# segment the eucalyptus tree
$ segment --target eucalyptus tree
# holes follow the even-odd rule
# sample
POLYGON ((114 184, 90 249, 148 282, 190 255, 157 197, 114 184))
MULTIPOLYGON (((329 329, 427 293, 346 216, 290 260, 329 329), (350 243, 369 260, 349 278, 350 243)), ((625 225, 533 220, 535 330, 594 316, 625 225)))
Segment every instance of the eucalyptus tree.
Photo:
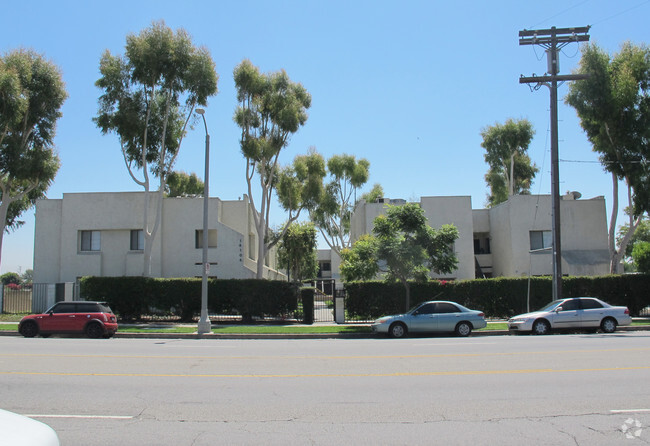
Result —
POLYGON ((182 140, 196 106, 206 106, 208 98, 216 94, 218 78, 213 61, 207 48, 194 46, 188 33, 182 29, 174 31, 160 21, 143 30, 138 34, 129 34, 126 39, 125 56, 118 56, 105 51, 100 62, 101 77, 95 84, 104 91, 99 100, 99 111, 94 121, 104 134, 113 133, 118 135, 125 164, 133 181, 144 189, 143 218, 143 228, 145 241, 143 273, 151 276, 152 247, 160 225, 166 181, 173 168, 180 149, 182 140), (152 201, 155 201, 155 214, 152 220, 149 214, 152 201), (152 176, 158 179, 157 191, 152 184, 152 176))
POLYGON ((60 110, 67 96, 64 83, 59 69, 41 55, 29 50, 14 50, 0 58, 0 254, 2 250, 2 240, 6 229, 19 227, 23 222, 18 220, 21 214, 32 206, 36 200, 43 197, 55 177, 60 165, 54 146, 56 122, 62 115, 60 110))
MULTIPOLYGON (((316 224, 328 246, 340 256, 343 249, 350 248, 350 220, 354 207, 357 202, 357 191, 368 181, 370 162, 365 159, 357 159, 352 155, 345 154, 332 156, 327 162, 327 166, 329 174, 329 179, 317 204, 310 212, 310 218, 316 224)), ((381 186, 375 184, 374 194, 381 193, 381 186)), ((369 194, 366 198, 372 198, 369 194)))
POLYGON ((489 166, 489 170, 485 177, 487 183, 491 190, 489 198, 489 205, 493 206, 508 199, 512 194, 529 194, 532 181, 539 169, 532 163, 526 152, 535 133, 531 123, 527 119, 518 120, 508 119, 505 124, 496 124, 485 128, 480 132, 483 139, 481 145, 486 151, 484 157, 489 166))
POLYGON ((168 174, 166 188, 167 197, 176 197, 196 195, 203 195, 204 191, 204 182, 194 173, 188 174, 182 171, 173 171, 168 174))
POLYGON ((607 52, 594 44, 584 46, 577 73, 590 75, 588 79, 571 83, 565 101, 577 110, 581 125, 606 171, 611 172, 613 193, 609 231, 610 273, 616 273, 621 260, 624 256, 629 242, 644 214, 650 211, 650 50, 644 45, 637 46, 628 42, 622 45, 620 52, 611 57, 607 52), (625 181, 629 201, 631 205, 626 233, 620 240, 617 248, 616 225, 619 204, 619 181, 625 181))
POLYGON ((270 237, 269 223, 271 203, 274 190, 279 185, 283 192, 277 195, 284 209, 291 213, 287 225, 297 219, 302 209, 311 205, 313 197, 309 196, 317 185, 313 182, 309 182, 306 188, 297 183, 311 176, 320 174, 324 169, 316 155, 310 153, 304 163, 300 161, 292 167, 283 169, 279 162, 279 158, 284 148, 288 146, 291 135, 295 133, 304 125, 308 118, 307 111, 311 105, 311 96, 301 84, 292 82, 284 70, 267 74, 263 73, 248 60, 244 60, 234 70, 234 77, 239 104, 232 118, 241 129, 240 150, 246 161, 245 172, 249 198, 254 209, 253 218, 258 238, 257 267, 256 275, 260 280, 264 276, 264 260, 269 250, 277 243, 278 239, 270 237), (254 190, 254 184, 256 177, 258 187, 254 190))
POLYGON ((400 206, 389 206, 386 214, 378 216, 374 221, 373 234, 362 237, 348 250, 344 250, 341 271, 344 280, 369 280, 382 273, 387 281, 396 281, 402 283, 405 288, 405 312, 410 308, 410 280, 427 281, 431 272, 442 274, 450 273, 457 268, 458 261, 453 249, 454 242, 458 237, 458 229, 452 225, 444 225, 438 230, 429 227, 424 211, 418 204, 410 203, 400 206))

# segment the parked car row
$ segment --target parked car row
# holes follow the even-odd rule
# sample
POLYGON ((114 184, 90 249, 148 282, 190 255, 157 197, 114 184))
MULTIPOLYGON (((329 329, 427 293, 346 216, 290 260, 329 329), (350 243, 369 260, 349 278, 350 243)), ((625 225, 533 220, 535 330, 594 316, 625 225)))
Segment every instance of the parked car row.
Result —
MULTIPOLYGON (((612 306, 599 299, 591 297, 580 297, 555 300, 536 312, 522 314, 508 319, 508 329, 514 333, 529 332, 540 335, 548 334, 555 330, 579 329, 612 333, 619 326, 632 324, 628 307, 612 306)), ((434 333, 441 332, 454 333, 458 336, 465 337, 470 335, 472 331, 486 327, 485 314, 481 311, 469 309, 457 303, 448 301, 429 301, 417 305, 404 314, 385 316, 376 320, 371 326, 373 332, 397 338, 403 337, 411 333, 434 333)), ((110 307, 104 302, 58 302, 44 313, 25 316, 19 323, 19 332, 26 337, 42 336, 47 337, 53 334, 84 334, 91 338, 112 337, 118 329, 117 319, 110 307)))
MULTIPOLYGON (((538 311, 514 316, 508 320, 508 327, 511 333, 528 332, 539 335, 549 334, 553 331, 576 329, 595 331, 600 330, 606 333, 613 333, 618 326, 631 324, 629 308, 620 306, 612 306, 599 299, 591 297, 579 297, 555 300, 538 311)), ((372 332, 383 334, 396 338, 403 337, 410 333, 432 333, 441 332, 454 333, 458 336, 468 336, 474 330, 486 327, 487 323, 483 312, 469 309, 457 303, 448 301, 429 301, 417 305, 409 311, 403 314, 380 317, 371 326, 372 332)))

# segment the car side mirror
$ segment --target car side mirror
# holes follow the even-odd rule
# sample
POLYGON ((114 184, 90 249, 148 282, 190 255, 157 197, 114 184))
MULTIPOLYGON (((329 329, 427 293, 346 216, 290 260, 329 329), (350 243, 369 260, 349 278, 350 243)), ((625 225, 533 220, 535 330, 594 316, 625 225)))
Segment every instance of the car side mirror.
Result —
POLYGON ((557 307, 555 310, 556 313, 558 313, 562 311, 564 311, 563 307, 559 306, 561 307, 557 307))

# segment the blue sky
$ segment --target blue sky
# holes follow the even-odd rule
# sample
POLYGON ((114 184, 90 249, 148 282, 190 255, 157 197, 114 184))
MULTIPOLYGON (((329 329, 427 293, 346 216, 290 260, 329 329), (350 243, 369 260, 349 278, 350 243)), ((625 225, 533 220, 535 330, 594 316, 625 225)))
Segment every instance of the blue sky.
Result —
MULTIPOLYGON (((127 173, 116 136, 103 136, 93 123, 100 90, 94 87, 103 50, 123 55, 126 36, 149 26, 154 20, 164 20, 169 27, 187 29, 196 44, 209 48, 219 75, 219 94, 211 99, 205 114, 211 136, 210 195, 234 200, 246 193, 245 165, 238 146, 239 132, 231 117, 237 104, 232 73, 235 66, 247 57, 264 72, 285 69, 292 80, 302 83, 313 97, 308 122, 294 137, 280 159, 286 165, 313 146, 326 157, 347 152, 370 160, 372 173, 367 187, 380 182, 387 197, 417 200, 422 196, 447 195, 471 195, 473 208, 483 208, 487 192, 484 177, 486 171, 480 134, 481 128, 511 118, 529 118, 537 132, 528 153, 541 170, 532 187, 533 193, 550 194, 549 92, 545 87, 535 92, 517 82, 520 75, 544 74, 546 60, 540 47, 518 45, 518 30, 591 25, 590 39, 613 54, 626 39, 637 44, 650 42, 650 0, 550 0, 546 2, 498 1, 435 2, 431 1, 195 1, 33 1, 4 3, 0 17, 0 51, 4 53, 19 47, 34 48, 60 67, 70 96, 64 106, 55 141, 63 165, 47 195, 55 200, 65 193, 140 190, 127 173)), ((611 178, 603 170, 582 131, 573 109, 561 103, 559 108, 560 128, 560 191, 577 190, 586 198, 602 195, 611 203, 611 178)), ((22 271, 33 266, 34 210, 24 213, 25 227, 4 236, 1 271, 22 271)), ((175 169, 203 175, 204 130, 199 126, 186 137, 175 169)), ((579 44, 566 46, 560 58, 561 73, 569 73, 580 60, 579 44)), ((286 218, 277 207, 271 215, 272 223, 279 224, 286 218)), ((564 85, 559 92, 562 98, 568 90, 564 85)))

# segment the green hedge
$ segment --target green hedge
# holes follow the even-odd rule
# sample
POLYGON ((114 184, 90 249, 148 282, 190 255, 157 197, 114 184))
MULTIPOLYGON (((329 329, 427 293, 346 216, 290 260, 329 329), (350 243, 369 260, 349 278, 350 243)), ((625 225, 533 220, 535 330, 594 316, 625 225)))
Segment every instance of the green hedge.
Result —
MULTIPOLYGON (((506 318, 527 311, 527 302, 528 288, 530 282, 530 311, 540 308, 552 299, 552 279, 548 277, 535 277, 530 279, 526 278, 502 278, 467 280, 453 282, 437 281, 422 283, 412 283, 410 300, 412 305, 429 300, 448 300, 457 302, 469 308, 483 311, 489 318, 506 318)), ((594 296, 614 305, 623 305, 629 308, 632 315, 638 315, 642 309, 650 305, 650 275, 636 274, 632 275, 615 275, 592 277, 564 277, 563 282, 563 297, 594 296)), ((351 318, 372 319, 388 314, 404 313, 405 290, 401 284, 381 282, 355 282, 346 284, 346 309, 351 318)))
MULTIPOLYGON (((121 319, 140 319, 142 315, 157 313, 179 316, 183 321, 189 321, 200 313, 201 297, 201 279, 190 278, 166 279, 139 277, 83 277, 81 281, 81 294, 85 299, 106 301, 121 319)), ((212 314, 239 314, 247 321, 255 317, 266 317, 287 316, 293 314, 297 308, 299 292, 297 288, 288 282, 250 279, 246 280, 233 280, 209 279, 208 284, 208 311, 212 314)))

